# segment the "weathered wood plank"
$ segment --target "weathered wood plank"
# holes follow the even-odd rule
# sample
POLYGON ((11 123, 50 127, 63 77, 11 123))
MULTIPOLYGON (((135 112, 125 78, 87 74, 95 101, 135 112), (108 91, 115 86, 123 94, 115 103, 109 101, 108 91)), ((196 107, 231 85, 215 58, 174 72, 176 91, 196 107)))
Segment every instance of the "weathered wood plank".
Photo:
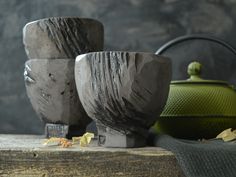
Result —
POLYGON ((123 176, 130 177, 128 176, 137 177, 170 177, 179 177, 184 176, 173 154, 170 152, 160 148, 151 147, 139 148, 125 148, 127 149, 115 148, 89 147, 83 148, 74 145, 72 148, 48 147, 44 147, 42 144, 43 139, 41 136, 25 135, 0 135, 0 176, 3 177, 7 176, 16 177, 36 177, 65 176, 100 177, 123 176))

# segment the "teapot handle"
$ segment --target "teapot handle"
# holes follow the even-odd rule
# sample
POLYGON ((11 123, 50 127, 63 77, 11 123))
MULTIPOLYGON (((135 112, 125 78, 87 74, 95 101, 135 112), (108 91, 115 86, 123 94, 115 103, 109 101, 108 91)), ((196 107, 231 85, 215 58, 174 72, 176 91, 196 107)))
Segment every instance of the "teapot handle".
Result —
POLYGON ((169 48, 174 45, 180 43, 184 41, 193 40, 197 39, 198 40, 205 40, 214 42, 219 44, 225 47, 229 50, 236 55, 236 49, 229 44, 222 40, 211 36, 198 34, 199 35, 187 35, 179 37, 176 38, 168 42, 162 46, 157 50, 155 54, 160 55, 164 53, 162 52, 164 52, 169 48))

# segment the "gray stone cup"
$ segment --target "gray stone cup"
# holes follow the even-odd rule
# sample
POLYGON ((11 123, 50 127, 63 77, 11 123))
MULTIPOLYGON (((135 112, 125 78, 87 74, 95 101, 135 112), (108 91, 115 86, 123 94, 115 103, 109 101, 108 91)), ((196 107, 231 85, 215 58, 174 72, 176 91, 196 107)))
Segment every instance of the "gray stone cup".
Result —
POLYGON ((25 25, 23 29, 23 41, 27 55, 29 59, 58 59, 75 58, 77 55, 90 52, 99 51, 103 50, 104 36, 103 24, 96 20, 92 19, 72 17, 52 17, 31 22, 25 25))
POLYGON ((149 53, 129 52, 95 52, 81 55, 76 58, 75 69, 75 77, 77 90, 82 104, 89 117, 91 117, 96 123, 98 130, 98 144, 107 147, 132 147, 145 146, 149 128, 154 124, 163 109, 167 99, 169 90, 169 85, 171 78, 171 63, 169 59, 164 57, 149 53))
MULTIPOLYGON (((40 118, 44 123, 51 123, 57 125, 67 125, 71 128, 75 130, 76 135, 84 133, 87 125, 91 120, 87 115, 81 103, 77 93, 74 76, 74 69, 75 59, 62 59, 58 60, 46 59, 33 59, 29 60, 25 63, 25 68, 24 75, 26 90, 31 103, 34 109, 40 118)), ((53 131, 59 131, 57 130, 50 130, 53 131)))
POLYGON ((27 56, 30 60, 25 63, 25 83, 28 96, 35 110, 41 119, 46 123, 45 128, 45 134, 48 138, 49 136, 66 137, 77 136, 83 134, 87 125, 90 121, 81 104, 75 88, 74 73, 74 67, 75 59, 77 55, 93 51, 99 51, 103 50, 104 36, 103 24, 96 20, 83 18, 71 17, 53 17, 38 20, 26 24, 23 30, 23 40, 27 56))

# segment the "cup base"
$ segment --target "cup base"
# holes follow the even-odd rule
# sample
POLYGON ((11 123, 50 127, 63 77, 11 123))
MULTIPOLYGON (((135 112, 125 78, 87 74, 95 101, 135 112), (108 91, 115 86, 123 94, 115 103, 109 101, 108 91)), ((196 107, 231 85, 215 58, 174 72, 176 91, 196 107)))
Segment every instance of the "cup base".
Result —
POLYGON ((82 128, 76 125, 72 125, 58 124, 47 123, 45 126, 45 134, 46 138, 55 137, 66 138, 70 139, 75 136, 82 136, 85 132, 85 128, 82 128))
POLYGON ((98 132, 98 144, 99 146, 108 147, 126 148, 137 147, 142 147, 146 145, 146 138, 137 134, 130 133, 126 134, 100 124, 97 124, 98 132))

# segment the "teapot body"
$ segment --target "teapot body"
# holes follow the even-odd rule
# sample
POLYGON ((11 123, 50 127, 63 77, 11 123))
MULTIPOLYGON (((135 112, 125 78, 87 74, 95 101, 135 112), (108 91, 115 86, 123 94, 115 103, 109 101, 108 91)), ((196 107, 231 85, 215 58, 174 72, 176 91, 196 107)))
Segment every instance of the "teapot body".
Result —
POLYGON ((228 87, 223 85, 215 86, 203 84, 191 85, 179 85, 171 84, 168 99, 165 107, 157 122, 154 127, 158 132, 165 133, 178 138, 196 139, 203 138, 213 138, 222 131, 228 128, 236 128, 236 92, 232 89, 228 87))
POLYGON ((217 136, 220 132, 228 128, 236 128, 236 92, 233 87, 222 81, 204 80, 200 78, 200 65, 192 62, 189 66, 188 71, 190 78, 184 81, 173 81, 170 86, 169 96, 168 97, 167 102, 163 111, 154 127, 157 132, 161 133, 165 133, 178 138, 196 139, 203 138, 213 138, 217 136))

